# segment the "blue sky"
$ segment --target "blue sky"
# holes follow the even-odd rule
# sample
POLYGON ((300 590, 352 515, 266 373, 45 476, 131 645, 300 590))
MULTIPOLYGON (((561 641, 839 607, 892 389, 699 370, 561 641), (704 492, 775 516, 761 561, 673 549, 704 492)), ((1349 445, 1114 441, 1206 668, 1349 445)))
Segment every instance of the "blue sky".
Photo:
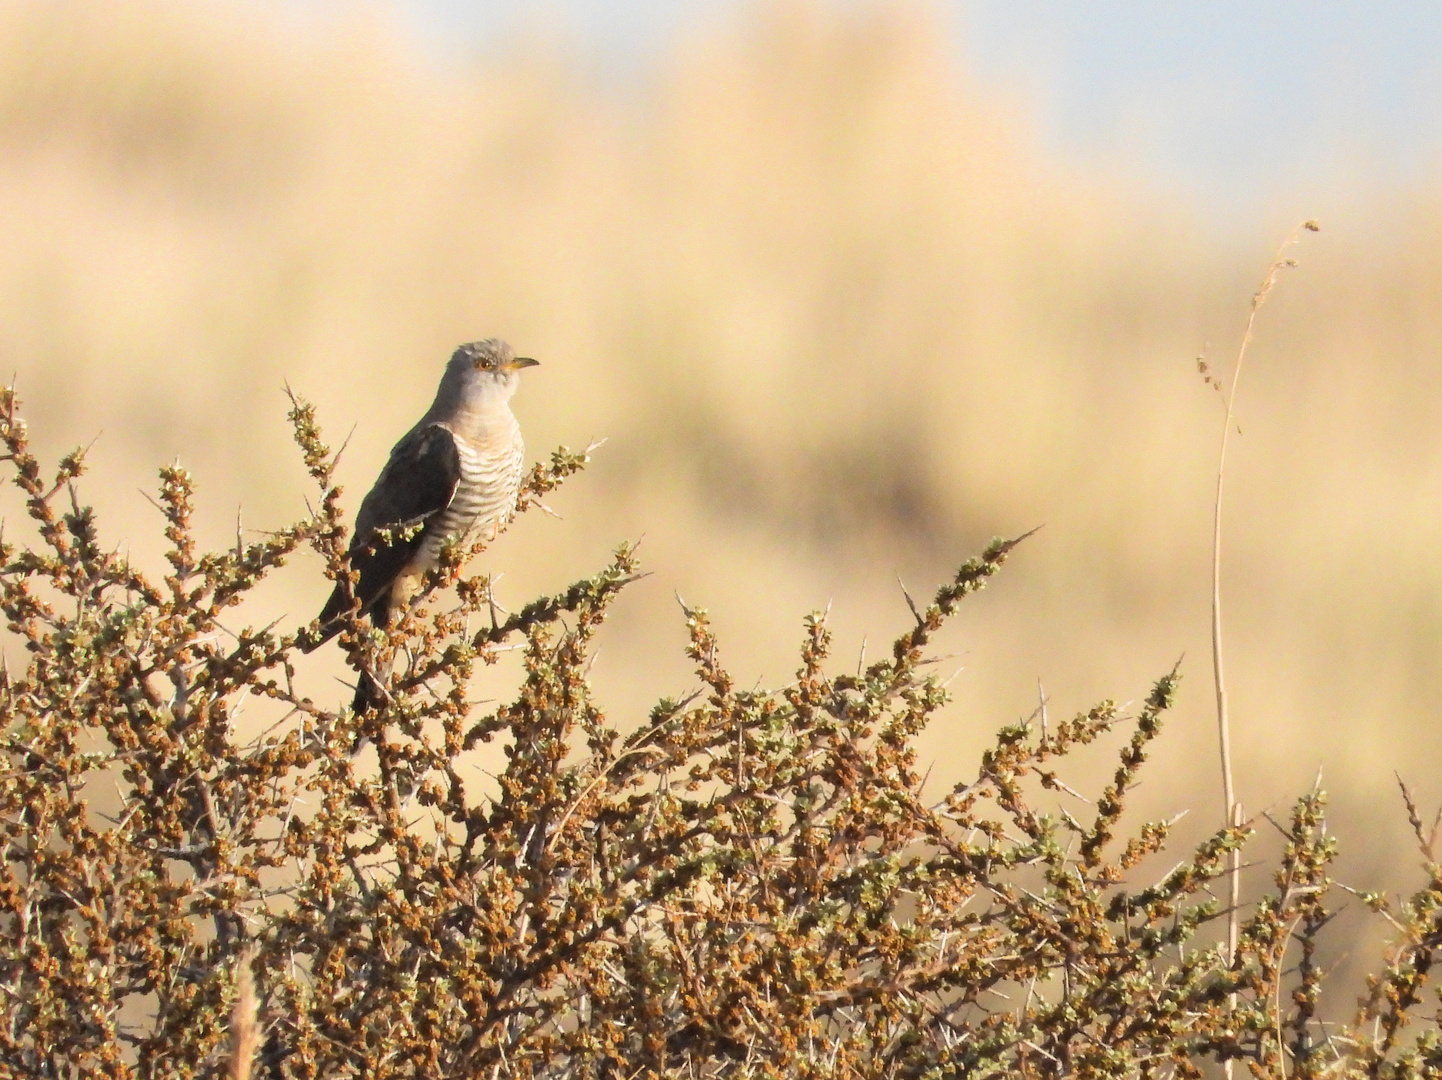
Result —
MULTIPOLYGON (((1053 150, 1082 161, 1137 171, 1188 196, 1211 212, 1248 218, 1304 201, 1320 192, 1358 192, 1377 185, 1414 184, 1433 176, 1442 141, 1442 3, 1381 0, 1248 0, 945 0, 960 65, 982 79, 1026 100, 1053 150)), ((461 56, 501 45, 519 25, 556 24, 604 71, 623 78, 641 70, 677 35, 700 33, 744 5, 742 0, 398 0, 421 36, 461 56)))
POLYGON ((958 6, 958 47, 977 72, 1029 92, 1055 146, 1084 159, 1118 161, 1184 185, 1219 208, 1249 208, 1308 189, 1417 182, 1436 161, 1442 140, 1442 4, 1316 0, 1297 2, 1077 0, 975 0, 958 6))

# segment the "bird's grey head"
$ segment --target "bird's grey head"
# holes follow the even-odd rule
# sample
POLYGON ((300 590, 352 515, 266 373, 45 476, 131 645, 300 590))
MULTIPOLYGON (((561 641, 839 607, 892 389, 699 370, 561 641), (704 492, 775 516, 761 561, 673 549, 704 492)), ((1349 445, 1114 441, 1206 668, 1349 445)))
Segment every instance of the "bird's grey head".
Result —
POLYGON ((518 372, 524 368, 538 365, 537 361, 528 357, 516 357, 510 345, 497 337, 461 345, 450 358, 437 399, 447 398, 467 408, 478 409, 490 402, 503 402, 509 400, 518 385, 518 372))

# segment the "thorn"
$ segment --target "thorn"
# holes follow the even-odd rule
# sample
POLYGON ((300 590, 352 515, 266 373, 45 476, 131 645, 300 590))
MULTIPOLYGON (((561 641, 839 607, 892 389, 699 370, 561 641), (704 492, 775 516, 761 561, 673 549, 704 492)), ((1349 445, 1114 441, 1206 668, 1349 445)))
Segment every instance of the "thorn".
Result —
POLYGON ((915 790, 918 794, 925 788, 935 764, 934 761, 928 764, 926 771, 921 779, 920 783, 916 786, 915 790))
POLYGON ((1092 801, 1079 793, 1053 774, 1050 777, 1050 783, 1058 789, 1089 805, 1092 805, 1092 801))
POLYGON ((353 423, 352 427, 341 444, 332 457, 332 468, 339 464, 342 455, 348 447, 350 441, 358 426, 353 423))
POLYGON ((1044 742, 1048 737, 1048 723, 1047 700, 1040 677, 1038 677, 1037 682, 1039 702, 1038 710, 1041 738, 1044 742))
POLYGON ((895 577, 900 587, 908 607, 916 620, 918 626, 926 626, 925 621, 919 612, 912 598, 908 592, 898 572, 895 577))

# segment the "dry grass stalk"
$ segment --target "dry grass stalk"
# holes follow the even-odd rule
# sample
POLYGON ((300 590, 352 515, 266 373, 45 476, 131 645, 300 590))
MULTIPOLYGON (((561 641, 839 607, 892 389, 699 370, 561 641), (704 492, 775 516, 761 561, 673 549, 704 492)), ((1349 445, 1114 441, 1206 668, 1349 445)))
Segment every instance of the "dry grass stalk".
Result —
MULTIPOLYGON (((1246 325, 1233 369, 1229 392, 1225 396, 1225 414, 1218 460, 1214 506, 1211 625, 1213 666, 1224 804, 1223 826, 1240 828, 1245 820, 1243 809, 1235 794, 1230 737, 1230 723, 1224 669, 1221 581, 1222 557, 1222 513, 1226 458, 1240 376, 1248 348, 1252 340, 1256 317, 1284 269, 1294 267, 1297 262, 1285 253, 1299 241, 1303 231, 1319 231, 1318 222, 1309 220, 1296 227, 1281 245, 1251 303, 1246 325)), ((1234 850, 1229 857, 1228 890, 1230 912, 1227 923, 1227 954, 1235 958, 1238 944, 1241 863, 1240 852, 1234 850)), ((1203 361, 1199 361, 1204 379, 1220 390, 1203 361)), ((1228 1077, 1232 1075, 1232 1062, 1226 1064, 1228 1077)))
POLYGON ((251 1080, 254 1061, 260 1044, 261 1028, 259 1018, 259 1004, 255 991, 254 978, 251 969, 251 956, 248 951, 242 953, 237 961, 236 996, 231 1016, 232 1045, 228 1075, 230 1080, 251 1080))

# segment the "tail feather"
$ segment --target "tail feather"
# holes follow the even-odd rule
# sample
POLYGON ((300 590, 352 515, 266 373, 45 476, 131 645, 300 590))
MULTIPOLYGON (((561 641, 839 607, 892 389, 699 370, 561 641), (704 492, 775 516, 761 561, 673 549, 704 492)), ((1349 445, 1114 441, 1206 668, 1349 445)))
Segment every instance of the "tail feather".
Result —
MULTIPOLYGON (((387 697, 386 692, 369 671, 362 667, 357 671, 357 683, 352 705, 353 714, 358 714, 376 709, 384 703, 387 697)), ((382 603, 374 606, 370 612, 370 617, 374 626, 383 629, 390 624, 390 610, 388 604, 382 603)))
POLYGON ((384 703, 385 693, 375 679, 366 671, 360 671, 358 677, 352 707, 353 714, 371 711, 384 703))
MULTIPOLYGON (((303 653, 309 654, 336 636, 345 628, 345 615, 350 609, 353 597, 337 586, 317 617, 318 627, 313 631, 302 630, 297 639, 297 645, 303 653)), ((360 614, 369 615, 373 624, 379 626, 386 626, 387 594, 369 598, 369 603, 363 602, 360 614)))
MULTIPOLYGON (((341 588, 337 587, 317 618, 315 628, 304 627, 297 636, 297 646, 304 653, 310 653, 339 634, 347 625, 345 617, 351 600, 341 588)), ((383 705, 388 695, 373 675, 362 667, 357 673, 357 681, 352 704, 352 713, 357 714, 371 711, 383 705)), ((370 604, 362 609, 361 614, 368 615, 373 626, 383 629, 389 624, 390 614, 388 593, 374 598, 370 604)))

